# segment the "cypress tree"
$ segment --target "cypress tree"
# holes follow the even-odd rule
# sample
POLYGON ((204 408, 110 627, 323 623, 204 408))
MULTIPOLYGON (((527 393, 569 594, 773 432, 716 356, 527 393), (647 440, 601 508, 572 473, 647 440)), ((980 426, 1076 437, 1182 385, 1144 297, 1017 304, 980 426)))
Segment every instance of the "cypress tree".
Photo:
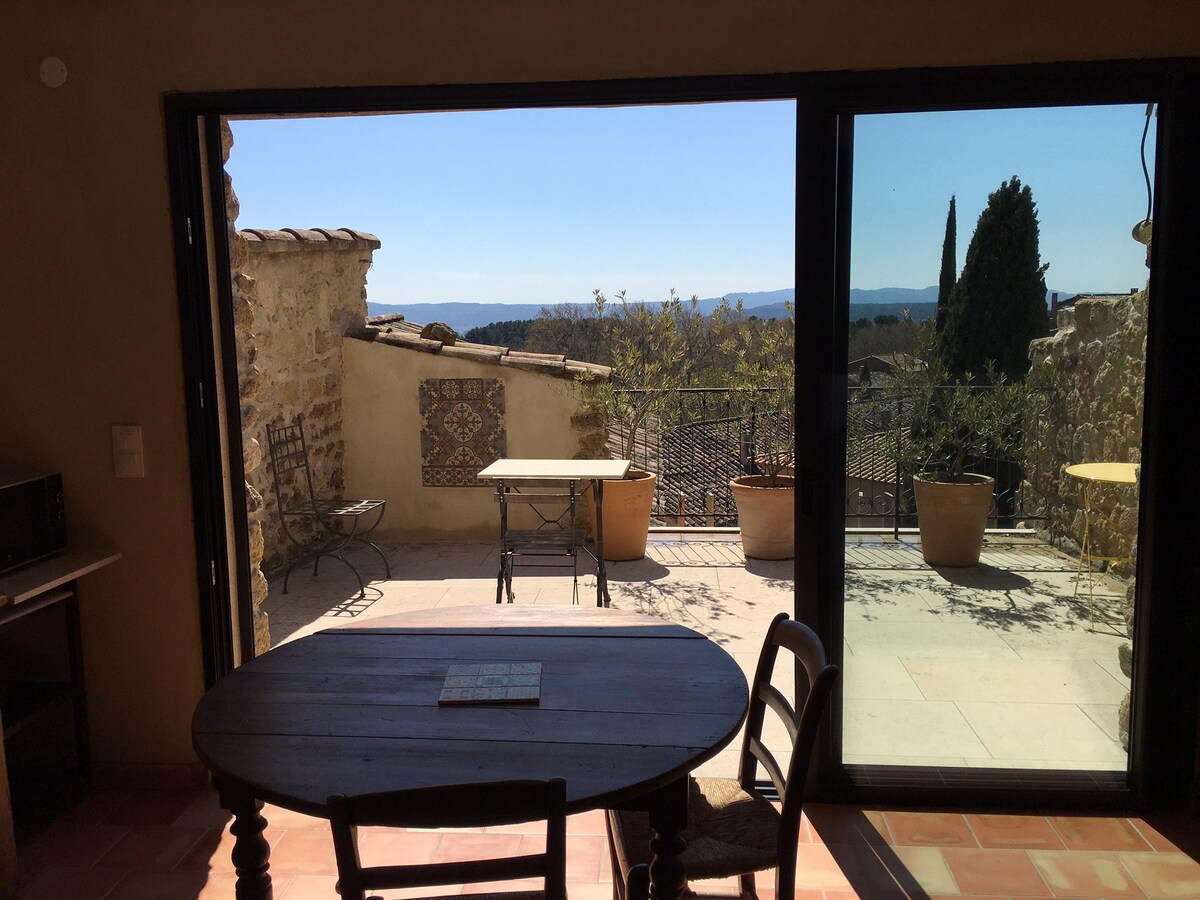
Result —
POLYGON ((987 206, 980 216, 967 251, 962 273, 948 297, 946 322, 938 341, 938 350, 952 377, 960 379, 969 373, 982 378, 987 361, 993 362, 997 373, 1019 382, 1029 369, 1028 348, 1030 341, 1047 333, 1046 289, 1044 275, 1048 266, 1040 262, 1037 213, 1031 190, 1015 176, 990 195, 987 206))
POLYGON ((949 296, 957 278, 956 253, 956 197, 952 195, 949 202, 942 256, 936 312, 936 330, 939 335, 944 330, 949 296))

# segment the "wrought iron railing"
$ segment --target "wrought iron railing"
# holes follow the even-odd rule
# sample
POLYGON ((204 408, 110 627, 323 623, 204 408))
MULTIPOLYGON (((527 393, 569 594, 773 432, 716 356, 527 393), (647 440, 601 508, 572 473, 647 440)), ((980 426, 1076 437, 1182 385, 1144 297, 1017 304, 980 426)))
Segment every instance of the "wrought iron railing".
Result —
MULTIPOLYGON (((915 466, 905 462, 902 444, 913 419, 910 402, 877 388, 851 387, 848 394, 847 413, 846 523, 848 527, 887 528, 895 532, 918 525, 912 483, 915 466)), ((1046 518, 1045 498, 1037 486, 1043 483, 1042 471, 1048 464, 1049 445, 1045 437, 1052 397, 1047 389, 1035 393, 1028 413, 1010 425, 1010 445, 1022 448, 1022 462, 997 454, 970 458, 965 470, 993 477, 996 481, 988 528, 1011 529, 1046 518)), ((946 460, 929 459, 931 468, 943 466, 946 460)), ((996 388, 974 385, 972 391, 990 391, 996 388)))
MULTIPOLYGON (((648 421, 635 437, 631 455, 633 466, 659 476, 651 524, 672 527, 736 527, 738 515, 728 483, 733 477, 756 472, 755 449, 763 440, 763 431, 779 427, 769 414, 758 411, 771 404, 747 402, 723 387, 673 390, 658 418, 648 421)), ((891 427, 897 416, 901 423, 906 412, 902 401, 887 400, 879 389, 852 388, 846 399, 852 437, 848 451, 845 508, 846 526, 898 530, 916 526, 911 471, 906 471, 896 444, 904 429, 891 427)), ((1047 441, 1041 440, 1050 400, 1047 394, 1028 421, 1013 425, 1020 430, 1027 454, 1024 470, 1014 462, 995 459, 974 460, 972 470, 995 477, 997 486, 989 527, 1007 529, 1045 517, 1043 497, 1036 491, 1047 441)), ((610 451, 617 456, 626 442, 619 428, 610 432, 610 451)))

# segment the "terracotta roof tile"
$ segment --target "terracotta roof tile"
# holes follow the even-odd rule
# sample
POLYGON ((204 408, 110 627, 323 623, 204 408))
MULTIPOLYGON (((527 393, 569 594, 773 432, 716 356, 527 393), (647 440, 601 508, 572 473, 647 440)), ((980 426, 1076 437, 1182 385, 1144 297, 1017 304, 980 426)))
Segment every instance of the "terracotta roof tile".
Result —
POLYGON ((542 373, 557 378, 572 379, 583 373, 605 380, 611 377, 610 367, 587 362, 571 360, 560 354, 548 354, 514 350, 506 347, 458 341, 453 345, 447 345, 440 341, 420 338, 422 326, 408 321, 400 313, 368 318, 366 327, 350 330, 346 336, 353 339, 368 341, 487 364, 504 366, 542 373))

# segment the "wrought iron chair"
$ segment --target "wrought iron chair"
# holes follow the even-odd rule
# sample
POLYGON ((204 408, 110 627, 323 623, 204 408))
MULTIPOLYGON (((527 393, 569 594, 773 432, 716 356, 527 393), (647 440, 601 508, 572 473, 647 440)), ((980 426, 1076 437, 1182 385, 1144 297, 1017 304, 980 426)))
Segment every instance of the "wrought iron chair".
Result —
POLYGON ((544 890, 462 894, 468 900, 503 898, 507 900, 566 900, 566 853, 565 780, 557 777, 548 781, 508 781, 421 788, 354 796, 333 795, 327 800, 339 877, 337 889, 343 900, 371 900, 365 892, 373 890, 481 883, 542 877, 544 890), (358 826, 437 828, 470 828, 541 820, 547 820, 545 852, 498 858, 422 864, 363 866, 359 852, 357 834, 358 826))
POLYGON ((316 497, 303 428, 303 417, 298 415, 292 424, 275 427, 268 425, 267 434, 275 493, 282 530, 289 541, 305 552, 289 564, 284 578, 283 593, 287 594, 290 575, 294 568, 313 562, 313 576, 319 574, 320 559, 327 557, 339 560, 353 572, 359 584, 359 597, 365 597, 365 587, 358 569, 342 555, 351 546, 370 546, 383 561, 386 577, 390 579, 390 565, 381 548, 365 536, 381 522, 387 501, 316 497), (292 526, 301 520, 314 523, 317 531, 315 543, 296 534, 292 526))
POLYGON ((522 481, 519 488, 500 479, 497 483, 494 499, 499 503, 501 540, 496 602, 500 604, 506 593, 508 602, 513 602, 512 575, 516 565, 545 568, 572 568, 572 598, 574 605, 579 603, 578 573, 577 564, 579 551, 584 546, 586 535, 578 520, 578 503, 580 495, 574 481, 568 483, 565 490, 562 481, 522 481), (513 504, 528 506, 537 520, 536 528, 528 529, 510 528, 508 507, 513 504))
MULTIPOLYGON (((776 868, 775 900, 794 900, 796 861, 805 782, 818 725, 838 671, 830 664, 819 638, 809 628, 781 613, 770 624, 751 685, 750 702, 737 778, 693 778, 690 782, 688 824, 682 835, 687 844, 680 859, 689 878, 700 880, 738 876, 741 900, 756 900, 754 872, 776 868), (806 684, 796 684, 799 713, 770 681, 780 647, 796 655, 806 684), (790 738, 791 756, 785 770, 762 740, 764 716, 768 707, 780 716, 790 738), (757 766, 761 764, 782 801, 780 811, 756 789, 757 766)), ((614 900, 646 900, 649 894, 650 829, 646 812, 607 811, 607 830, 612 863, 614 900)))

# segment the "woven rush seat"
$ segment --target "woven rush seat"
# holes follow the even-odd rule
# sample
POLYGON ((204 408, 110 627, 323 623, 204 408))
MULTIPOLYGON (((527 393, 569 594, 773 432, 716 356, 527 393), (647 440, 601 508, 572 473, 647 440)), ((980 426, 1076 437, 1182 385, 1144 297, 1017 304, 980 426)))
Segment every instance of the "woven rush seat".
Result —
MULTIPOLYGON (((689 878, 698 880, 728 877, 771 868, 777 864, 780 814, 772 803, 756 793, 747 792, 733 779, 701 777, 690 779, 688 824, 682 835, 687 845, 680 859, 689 878)), ((615 813, 615 827, 620 828, 622 845, 628 850, 627 866, 631 867, 652 861, 649 846, 651 835, 647 813, 639 811, 620 811, 615 813)))
MULTIPOLYGON (((740 900, 757 900, 755 872, 775 868, 775 900, 794 900, 798 844, 807 771, 823 711, 838 671, 830 662, 818 636, 806 626, 781 613, 769 625, 753 678, 737 778, 690 778, 687 826, 682 833, 685 846, 679 858, 688 881, 738 877, 740 900), (776 715, 786 731, 790 758, 785 768, 762 737, 766 712, 776 715), (779 649, 788 650, 797 663, 795 695, 791 699, 771 681, 779 649), (781 799, 779 810, 756 790, 760 766, 781 799)), ((652 831, 647 814, 608 809, 606 819, 615 900, 649 900, 652 831)))

